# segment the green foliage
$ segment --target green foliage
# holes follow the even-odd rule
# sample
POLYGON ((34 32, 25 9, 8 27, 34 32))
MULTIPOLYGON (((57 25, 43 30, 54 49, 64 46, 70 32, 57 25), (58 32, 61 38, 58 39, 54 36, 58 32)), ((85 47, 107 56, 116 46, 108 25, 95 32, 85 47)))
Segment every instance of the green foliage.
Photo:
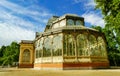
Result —
POLYGON ((14 62, 18 62, 19 56, 19 49, 20 45, 15 42, 13 42, 8 46, 2 46, 0 50, 0 65, 9 65, 7 64, 12 65, 13 63, 14 62))
POLYGON ((5 49, 6 49, 6 46, 2 46, 0 49, 0 57, 2 57, 5 49))
POLYGON ((103 28, 99 26, 93 26, 91 27, 99 31, 100 32, 104 33, 106 37, 107 42, 107 46, 108 56, 110 63, 111 66, 115 65, 116 66, 120 66, 119 62, 120 64, 120 49, 118 49, 118 47, 120 48, 120 46, 118 46, 118 43, 115 39, 116 39, 116 35, 115 37, 114 32, 111 31, 106 28, 103 28))
POLYGON ((90 28, 93 28, 99 31, 100 32, 102 32, 102 30, 103 32, 102 27, 98 26, 93 26, 90 28))
POLYGON ((111 66, 112 65, 120 66, 119 62, 120 64, 120 20, 119 22, 120 18, 120 0, 94 0, 96 3, 96 9, 100 9, 102 12, 104 19, 104 20, 106 23, 105 27, 106 28, 102 29, 105 34, 107 40, 108 46, 107 45, 108 54, 111 66))

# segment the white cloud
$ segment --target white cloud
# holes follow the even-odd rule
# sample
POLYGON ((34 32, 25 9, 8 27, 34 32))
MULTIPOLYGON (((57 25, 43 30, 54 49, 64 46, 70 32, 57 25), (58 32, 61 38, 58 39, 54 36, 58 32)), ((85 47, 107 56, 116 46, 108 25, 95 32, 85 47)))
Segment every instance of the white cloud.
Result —
POLYGON ((100 11, 98 11, 94 10, 96 4, 95 4, 94 0, 74 0, 74 3, 79 3, 83 4, 83 9, 85 12, 86 13, 82 14, 82 18, 83 16, 85 18, 85 22, 91 25, 98 25, 102 27, 104 27, 105 23, 103 19, 102 18, 100 11))
POLYGON ((86 8, 87 6, 89 8, 90 7, 94 7, 95 5, 95 4, 94 0, 86 0, 88 1, 84 4, 86 8))
MULTIPOLYGON (((31 5, 31 6, 25 8, 25 7, 18 5, 14 3, 10 2, 6 0, 2 0, 1 2, 0 0, 0 6, 1 6, 8 9, 12 11, 12 13, 22 14, 23 15, 28 16, 37 21, 41 21, 42 22, 41 20, 35 18, 48 17, 46 16, 50 16, 53 15, 49 13, 44 9, 46 8, 41 8, 35 5, 31 5), (31 8, 32 8, 32 9, 31 10, 31 8), (37 9, 38 8, 40 9, 37 9), (35 10, 36 9, 38 10, 35 10)), ((44 18, 41 19, 44 20, 44 18)))
POLYGON ((73 0, 74 2, 72 3, 77 4, 78 4, 78 3, 82 5, 83 5, 84 10, 90 10, 92 8, 93 9, 94 8, 96 4, 95 4, 94 0, 73 0))
POLYGON ((105 23, 101 16, 98 14, 93 12, 89 12, 84 14, 81 16, 85 18, 85 22, 86 22, 92 25, 96 25, 99 26, 104 27, 105 23))
POLYGON ((20 17, 16 16, 11 13, 9 13, 3 9, 0 8, 0 12, 1 12, 0 16, 0 20, 3 22, 7 23, 8 24, 13 24, 17 26, 21 26, 22 28, 22 26, 32 28, 35 26, 29 21, 26 21, 20 17))
POLYGON ((2 44, 6 45, 10 44, 12 41, 16 41, 20 42, 21 40, 21 39, 25 40, 29 40, 27 39, 32 40, 33 40, 35 36, 35 32, 32 30, 24 29, 18 26, 9 25, 5 23, 1 23, 0 26, 0 45, 4 45, 2 44))
MULTIPOLYGON (((44 27, 45 27, 45 24, 50 16, 52 15, 48 10, 36 5, 31 3, 32 4, 26 7, 17 4, 9 1, 10 0, 1 0, 0 3, 0 46, 4 45, 8 45, 13 41, 21 42, 19 41, 24 40, 33 40, 35 36, 35 32, 38 31, 43 31, 44 27), (31 19, 33 20, 28 20, 31 19), (43 23, 44 25, 42 25, 43 23)), ((22 1, 24 2, 26 0, 22 1)))

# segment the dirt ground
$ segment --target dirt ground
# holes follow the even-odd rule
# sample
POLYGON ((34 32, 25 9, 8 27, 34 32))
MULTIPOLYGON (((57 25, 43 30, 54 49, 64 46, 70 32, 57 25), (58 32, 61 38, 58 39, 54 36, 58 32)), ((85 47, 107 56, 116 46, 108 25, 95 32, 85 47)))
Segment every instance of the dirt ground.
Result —
POLYGON ((97 70, 42 70, 28 69, 1 69, 0 72, 0 76, 120 76, 120 69, 111 69, 97 70))

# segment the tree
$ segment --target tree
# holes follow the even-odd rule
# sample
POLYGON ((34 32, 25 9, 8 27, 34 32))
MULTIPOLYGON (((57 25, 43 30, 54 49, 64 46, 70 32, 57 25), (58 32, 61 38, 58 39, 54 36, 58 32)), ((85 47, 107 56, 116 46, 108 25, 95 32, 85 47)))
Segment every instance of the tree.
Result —
POLYGON ((99 32, 103 32, 103 31, 102 27, 98 26, 91 26, 91 28, 93 28, 99 31, 99 32))
POLYGON ((108 45, 107 46, 108 54, 111 66, 112 65, 114 65, 118 66, 118 65, 120 66, 119 62, 120 64, 120 29, 119 31, 120 27, 120 20, 119 22, 120 18, 120 0, 94 0, 96 3, 96 9, 100 9, 102 11, 103 17, 104 20, 106 24, 105 25, 105 29, 104 27, 103 31, 105 34, 107 41, 108 45))
POLYGON ((2 59, 4 52, 4 51, 6 48, 6 46, 2 46, 0 49, 0 66, 2 63, 2 59))
POLYGON ((96 9, 100 9, 101 10, 103 15, 103 19, 104 19, 106 23, 105 28, 106 32, 108 32, 114 35, 111 36, 115 35, 113 36, 115 37, 111 39, 114 39, 116 42, 118 47, 116 48, 120 50, 120 29, 119 31, 120 27, 120 20, 119 22, 120 18, 120 0, 95 0, 96 4, 96 9))
POLYGON ((3 50, 2 51, 4 51, 1 56, 0 61, 2 65, 12 65, 14 61, 15 62, 18 62, 19 58, 19 49, 20 45, 15 42, 12 42, 10 45, 6 46, 1 46, 3 47, 1 48, 0 51, 2 50, 1 49, 3 50), (5 48, 3 49, 2 48, 5 48))
POLYGON ((5 49, 6 47, 7 46, 2 46, 0 49, 0 57, 2 57, 5 49))

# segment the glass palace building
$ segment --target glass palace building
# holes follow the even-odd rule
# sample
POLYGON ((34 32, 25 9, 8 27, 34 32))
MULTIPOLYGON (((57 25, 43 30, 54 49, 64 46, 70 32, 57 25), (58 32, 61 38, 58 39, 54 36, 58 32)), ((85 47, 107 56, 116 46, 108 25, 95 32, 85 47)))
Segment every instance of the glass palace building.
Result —
POLYGON ((20 52, 19 63, 19 67, 30 67, 42 69, 72 69, 91 68, 108 68, 109 66, 109 62, 107 57, 106 44, 106 40, 104 34, 96 30, 91 28, 85 27, 84 22, 84 18, 82 17, 80 17, 74 14, 67 14, 60 17, 56 16, 54 16, 49 19, 45 29, 44 32, 36 32, 36 36, 34 40, 33 41, 23 40, 21 41, 20 45, 20 52))

